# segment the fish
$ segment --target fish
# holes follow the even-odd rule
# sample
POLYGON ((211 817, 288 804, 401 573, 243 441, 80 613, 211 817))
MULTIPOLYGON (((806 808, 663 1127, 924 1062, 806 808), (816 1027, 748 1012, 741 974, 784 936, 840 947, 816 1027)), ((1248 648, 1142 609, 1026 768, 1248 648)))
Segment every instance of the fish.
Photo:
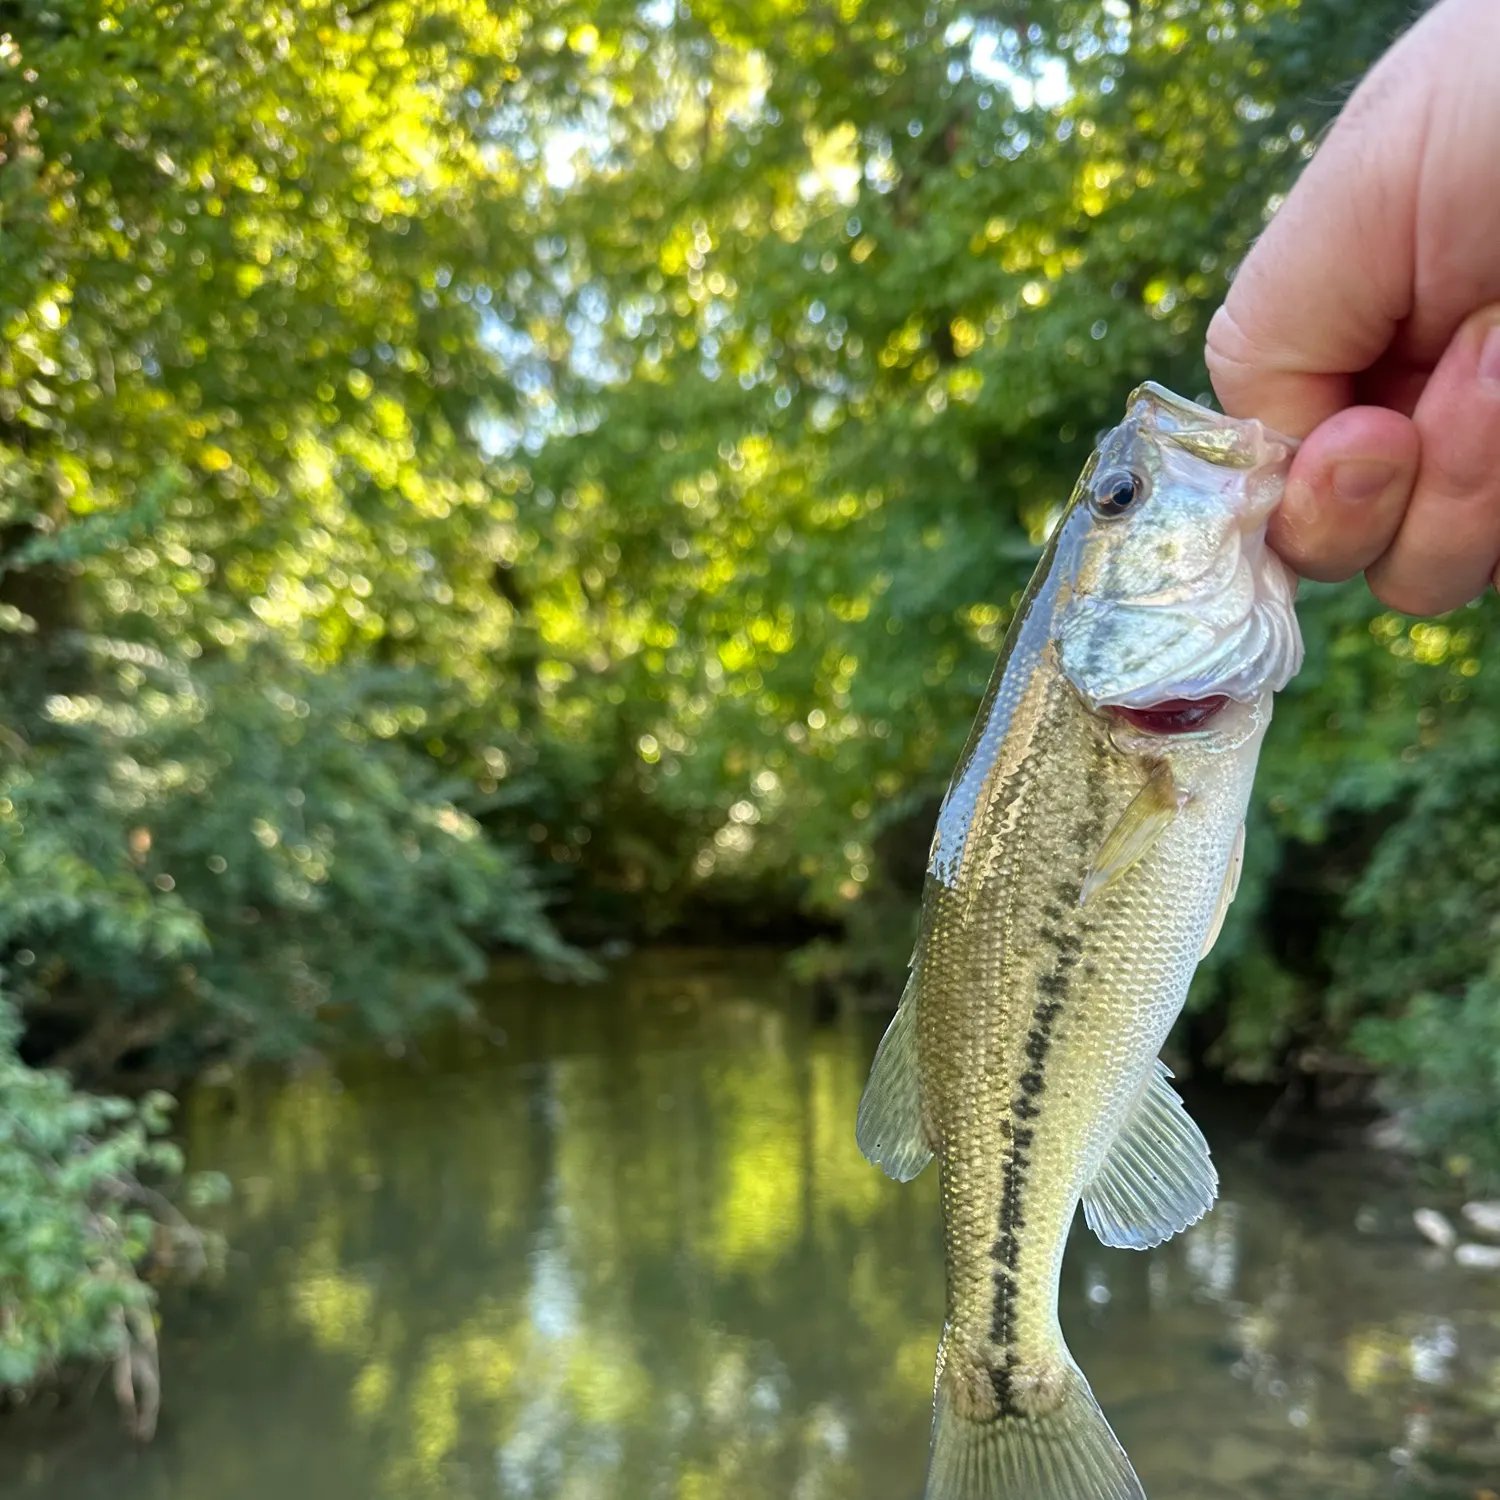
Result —
POLYGON ((1080 1200, 1088 1226, 1108 1246, 1149 1249, 1203 1218, 1218 1196, 1217 1170, 1159 1054, 1238 886, 1249 797, 1274 698, 1303 662, 1293 576, 1265 540, 1296 444, 1253 420, 1231 419, 1149 382, 1131 393, 1124 418, 1095 447, 1012 618, 992 678, 937 818, 907 987, 874 1058, 855 1127, 863 1155, 901 1182, 937 1161, 946 1264, 946 1317, 937 1352, 932 1433, 924 1500, 1145 1500, 1141 1483, 1064 1340, 1056 1311, 1063 1251, 1080 1200))

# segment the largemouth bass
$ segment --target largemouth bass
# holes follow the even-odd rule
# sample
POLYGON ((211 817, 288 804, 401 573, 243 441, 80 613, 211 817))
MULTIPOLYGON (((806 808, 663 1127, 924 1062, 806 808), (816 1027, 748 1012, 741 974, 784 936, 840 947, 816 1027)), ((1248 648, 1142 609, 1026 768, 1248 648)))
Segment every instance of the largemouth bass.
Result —
POLYGON ((864 1155, 903 1182, 937 1157, 947 1263, 947 1317, 939 1347, 926 1500, 1145 1500, 1140 1483, 1062 1339, 1056 1305, 1064 1244, 1078 1204, 1104 1244, 1146 1249, 1206 1215, 1218 1190, 1209 1150, 1157 1058, 1201 957, 1214 942, 1237 883, 1246 807, 1274 696, 1302 664, 1292 576, 1264 541, 1295 444, 1253 422, 1229 419, 1148 383, 1090 459, 1011 624, 985 699, 939 815, 908 986, 875 1058, 856 1127, 864 1155))

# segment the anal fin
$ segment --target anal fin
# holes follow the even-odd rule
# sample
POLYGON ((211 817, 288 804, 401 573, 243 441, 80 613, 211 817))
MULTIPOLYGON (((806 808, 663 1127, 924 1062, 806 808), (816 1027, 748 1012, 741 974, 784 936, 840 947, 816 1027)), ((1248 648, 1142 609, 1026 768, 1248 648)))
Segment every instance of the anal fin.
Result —
POLYGON ((1139 1099, 1124 1123, 1100 1171, 1082 1195, 1087 1224, 1105 1245, 1142 1250, 1160 1244, 1202 1218, 1214 1205, 1219 1181, 1205 1140, 1169 1081, 1172 1073, 1157 1059, 1139 1099))
POLYGON ((1169 762, 1162 760, 1155 765, 1146 783, 1129 804, 1107 836, 1094 859, 1080 891, 1079 904, 1086 905, 1117 882, 1147 854, 1174 820, 1190 796, 1176 785, 1169 762))
POLYGON ((914 975, 878 1048, 858 1110, 856 1137, 862 1154, 897 1181, 907 1182, 918 1175, 933 1157, 922 1124, 921 1089, 918 1068, 915 981, 914 975))

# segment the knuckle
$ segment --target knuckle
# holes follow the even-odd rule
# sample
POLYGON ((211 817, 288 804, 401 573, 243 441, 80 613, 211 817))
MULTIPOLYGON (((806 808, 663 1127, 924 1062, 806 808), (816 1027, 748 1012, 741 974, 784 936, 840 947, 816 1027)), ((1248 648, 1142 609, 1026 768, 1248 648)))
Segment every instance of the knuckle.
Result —
POLYGON ((1231 378, 1256 371, 1259 366, 1255 341, 1248 335, 1236 314, 1233 293, 1215 313, 1210 322, 1206 337, 1205 357, 1210 373, 1216 384, 1222 378, 1231 378))

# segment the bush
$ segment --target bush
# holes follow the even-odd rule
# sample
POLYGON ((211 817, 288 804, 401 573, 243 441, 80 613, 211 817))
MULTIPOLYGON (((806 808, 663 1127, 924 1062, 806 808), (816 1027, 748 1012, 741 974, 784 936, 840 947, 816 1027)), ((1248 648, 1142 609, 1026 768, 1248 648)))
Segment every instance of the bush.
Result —
MULTIPOLYGON (((116 1387, 137 1436, 151 1435, 159 1392, 151 1293, 138 1271, 154 1250, 201 1267, 212 1249, 143 1178, 172 1182, 183 1166, 177 1149, 163 1139, 171 1100, 156 1093, 136 1103, 77 1092, 60 1073, 28 1068, 15 1052, 21 1031, 13 1005, 0 997, 0 1393, 21 1394, 74 1360, 112 1360, 116 1367, 116 1387)), ((221 1183, 206 1177, 193 1184, 199 1202, 221 1190, 221 1183)))
POLYGON ((49 696, 23 741, 0 747, 0 945, 16 958, 19 993, 36 1036, 72 1065, 98 1073, 134 1056, 189 1065, 209 1051, 280 1055, 350 1033, 392 1039, 416 1029, 438 1011, 461 1009, 491 947, 514 945, 562 966, 578 962, 553 935, 522 856, 489 836, 459 804, 465 787, 444 783, 435 762, 400 731, 414 716, 417 687, 405 674, 371 669, 310 674, 267 649, 195 669, 137 644, 93 639, 91 692, 49 696))
POLYGON ((1405 1119, 1414 1145, 1442 1156, 1452 1173, 1493 1184, 1500 1176, 1500 1122, 1495 1105, 1500 1095, 1500 965, 1492 963, 1484 974, 1464 985, 1457 994, 1418 993, 1397 1016, 1368 1018, 1356 1031, 1357 1044, 1371 1061, 1387 1070, 1386 1091, 1392 1103, 1405 1106, 1405 1119))

